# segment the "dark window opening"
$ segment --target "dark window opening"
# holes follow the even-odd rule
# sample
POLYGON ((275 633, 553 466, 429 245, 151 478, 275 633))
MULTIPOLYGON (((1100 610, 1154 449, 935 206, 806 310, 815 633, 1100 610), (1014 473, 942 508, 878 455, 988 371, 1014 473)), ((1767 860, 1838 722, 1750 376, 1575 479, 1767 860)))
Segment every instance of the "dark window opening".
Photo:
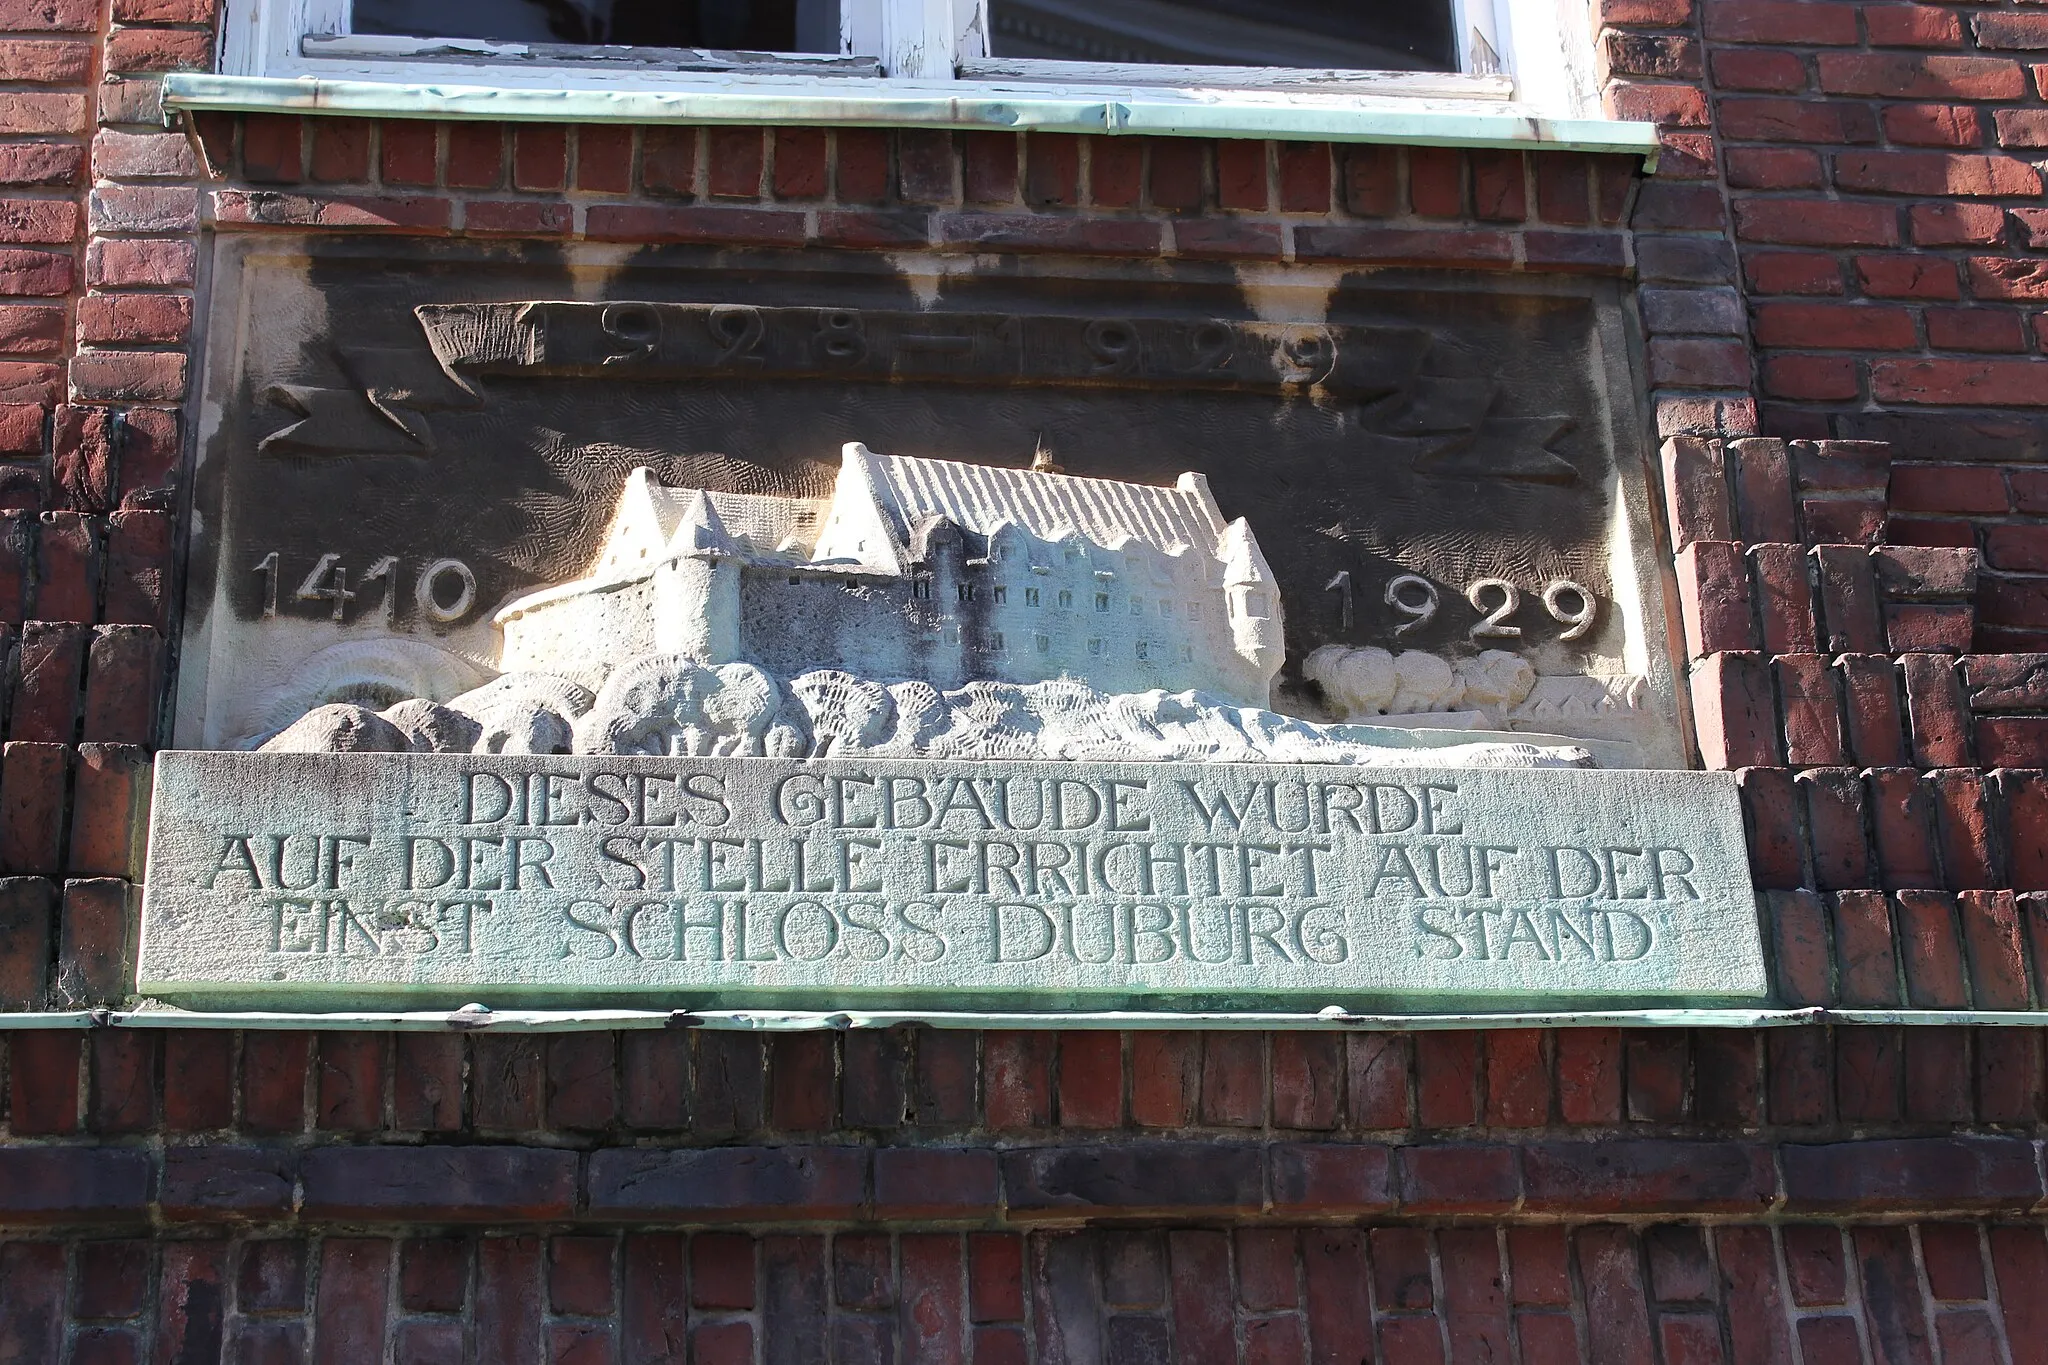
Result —
POLYGON ((1397 5, 1381 0, 991 0, 991 56, 1134 64, 1179 64, 1387 70, 1454 71, 1458 69, 1450 0, 1425 0, 1397 5))
POLYGON ((772 52, 838 52, 838 0, 354 0, 351 25, 354 33, 430 37, 457 37, 519 42, 615 45, 772 52))

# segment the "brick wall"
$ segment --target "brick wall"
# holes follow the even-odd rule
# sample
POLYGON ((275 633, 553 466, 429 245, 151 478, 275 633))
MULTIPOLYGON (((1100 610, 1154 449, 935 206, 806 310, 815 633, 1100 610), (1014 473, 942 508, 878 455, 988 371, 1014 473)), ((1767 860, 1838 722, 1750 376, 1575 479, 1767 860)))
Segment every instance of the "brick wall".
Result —
MULTIPOLYGON (((2048 243, 2030 146, 2048 112, 2026 45, 2048 18, 2027 6, 1601 0, 1597 20, 1610 108, 1665 125, 1660 171, 1574 154, 986 134, 523 126, 224 116, 165 131, 155 73, 209 62, 209 0, 0 0, 0 999, 0 1011, 117 1003, 130 967, 139 820, 164 702, 176 494, 202 227, 941 251, 999 250, 1616 274, 1634 278, 1660 436, 1673 562, 1703 759, 1739 774, 1777 1004, 1826 1010, 2048 1008, 2048 391, 2034 242, 2048 243)), ((356 1033, 0 1029, 0 1359, 47 1361, 1281 1360, 2047 1361, 2048 1049, 2040 1028, 1815 1021, 1778 1028, 1338 1032, 356 1033)))

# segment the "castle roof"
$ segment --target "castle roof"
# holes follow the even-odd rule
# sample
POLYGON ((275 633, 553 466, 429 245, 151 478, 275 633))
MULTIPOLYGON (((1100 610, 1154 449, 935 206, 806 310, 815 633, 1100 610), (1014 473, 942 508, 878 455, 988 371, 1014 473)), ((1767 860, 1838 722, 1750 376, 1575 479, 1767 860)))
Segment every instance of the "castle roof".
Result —
POLYGON ((917 457, 878 454, 855 442, 845 447, 840 479, 856 476, 870 492, 899 544, 909 544, 914 528, 930 517, 944 518, 973 533, 986 536, 1004 521, 1014 522, 1038 538, 1052 541, 1072 532, 1106 547, 1130 538, 1164 550, 1181 544, 1217 556, 1225 525, 1204 478, 1189 472, 1169 487, 917 457))

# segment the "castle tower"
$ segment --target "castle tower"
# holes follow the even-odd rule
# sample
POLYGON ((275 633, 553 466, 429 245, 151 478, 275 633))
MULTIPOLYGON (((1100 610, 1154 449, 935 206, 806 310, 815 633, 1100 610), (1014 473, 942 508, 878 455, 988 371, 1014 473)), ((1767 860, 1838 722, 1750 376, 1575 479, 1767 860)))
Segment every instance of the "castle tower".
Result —
POLYGON ((726 529, 710 497, 699 491, 688 503, 666 548, 667 559, 656 572, 654 635, 657 650, 681 654, 711 666, 740 658, 741 640, 741 550, 726 529))
POLYGON ((1260 683, 1260 700, 1285 661, 1284 626, 1277 583, 1245 519, 1240 518, 1228 524, 1223 535, 1224 582, 1231 634, 1235 651, 1260 683))

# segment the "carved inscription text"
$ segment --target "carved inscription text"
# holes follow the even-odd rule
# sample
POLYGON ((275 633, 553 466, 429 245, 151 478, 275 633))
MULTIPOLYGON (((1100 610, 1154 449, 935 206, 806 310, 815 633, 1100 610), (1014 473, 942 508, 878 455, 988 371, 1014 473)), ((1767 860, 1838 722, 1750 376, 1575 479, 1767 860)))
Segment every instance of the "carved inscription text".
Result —
POLYGON ((1234 766, 398 756, 165 754, 149 866, 143 989, 169 995, 341 986, 376 993, 449 989, 468 997, 663 993, 738 1003, 1032 998, 1065 1003, 1269 996, 1345 1004, 1406 995, 1742 997, 1760 988, 1760 953, 1732 791, 1713 774, 1643 772, 1387 770, 1234 766))

